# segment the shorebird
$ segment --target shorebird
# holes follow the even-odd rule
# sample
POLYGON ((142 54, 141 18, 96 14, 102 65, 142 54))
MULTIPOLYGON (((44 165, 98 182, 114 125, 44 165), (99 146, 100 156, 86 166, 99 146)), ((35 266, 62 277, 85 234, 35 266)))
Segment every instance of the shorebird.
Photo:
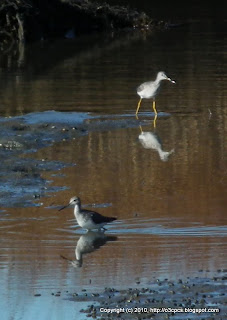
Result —
POLYGON ((79 226, 87 230, 98 229, 104 229, 105 231, 104 225, 113 221, 117 219, 118 218, 112 217, 106 217, 94 211, 86 210, 81 208, 81 202, 80 198, 75 196, 71 198, 68 205, 64 206, 58 210, 60 211, 68 207, 73 205, 74 207, 74 214, 76 219, 79 226))
POLYGON ((148 99, 152 98, 153 100, 153 109, 156 116, 157 114, 157 112, 155 104, 155 98, 159 90, 160 86, 162 80, 167 80, 171 82, 171 83, 175 83, 175 81, 170 79, 166 75, 163 71, 158 72, 158 73, 155 81, 150 81, 142 83, 137 89, 137 93, 140 97, 140 99, 138 103, 136 111, 136 115, 137 115, 140 108, 140 105, 143 98, 148 99))

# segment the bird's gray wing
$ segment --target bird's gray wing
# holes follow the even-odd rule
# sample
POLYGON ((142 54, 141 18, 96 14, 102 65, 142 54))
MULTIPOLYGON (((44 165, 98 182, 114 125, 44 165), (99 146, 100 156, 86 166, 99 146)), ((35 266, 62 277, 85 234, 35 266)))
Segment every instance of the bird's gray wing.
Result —
POLYGON ((111 222, 117 219, 114 217, 106 217, 97 212, 88 210, 83 210, 83 214, 84 212, 85 214, 90 216, 95 224, 98 224, 111 222))
POLYGON ((144 83, 142 84, 141 85, 137 87, 137 91, 138 93, 144 90, 145 86, 144 87, 144 83))
POLYGON ((154 81, 149 81, 142 83, 137 89, 137 93, 141 92, 142 91, 151 86, 152 86, 153 82, 154 81))
POLYGON ((114 217, 106 217, 96 212, 93 212, 92 217, 93 221, 97 224, 104 223, 112 222, 113 221, 117 219, 114 217))
POLYGON ((93 222, 97 224, 99 224, 105 222, 105 217, 100 214, 97 212, 89 210, 85 210, 84 208, 83 213, 85 214, 91 218, 92 218, 93 222))

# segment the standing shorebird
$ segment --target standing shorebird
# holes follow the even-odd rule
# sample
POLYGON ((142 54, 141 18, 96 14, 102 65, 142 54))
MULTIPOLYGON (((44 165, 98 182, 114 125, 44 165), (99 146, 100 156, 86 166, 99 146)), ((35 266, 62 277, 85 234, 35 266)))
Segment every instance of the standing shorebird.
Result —
POLYGON ((158 92, 162 80, 167 80, 171 82, 171 83, 175 83, 175 81, 168 78, 164 72, 160 71, 158 73, 155 81, 151 81, 142 83, 137 89, 137 93, 140 97, 137 108, 136 112, 136 116, 140 108, 140 105, 143 98, 148 99, 152 98, 153 100, 153 108, 155 115, 157 115, 157 111, 155 105, 155 98, 158 92))
POLYGON ((98 213, 93 211, 87 210, 81 208, 81 202, 79 197, 72 197, 69 202, 69 204, 59 209, 59 211, 60 211, 66 208, 66 207, 74 205, 74 214, 76 219, 79 226, 87 230, 98 229, 105 229, 104 225, 113 221, 117 219, 118 218, 112 217, 106 217, 98 213))

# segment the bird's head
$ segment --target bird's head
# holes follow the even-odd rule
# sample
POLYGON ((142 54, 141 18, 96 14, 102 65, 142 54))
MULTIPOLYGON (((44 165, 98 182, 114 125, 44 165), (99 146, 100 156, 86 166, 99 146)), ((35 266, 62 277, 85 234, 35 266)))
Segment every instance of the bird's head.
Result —
POLYGON ((176 82, 168 77, 167 76, 165 73, 166 72, 161 71, 157 74, 157 78, 159 81, 163 80, 167 80, 171 82, 171 83, 175 83, 176 82))
POLYGON ((69 205, 74 205, 82 203, 81 202, 79 197, 74 196, 74 197, 71 198, 69 202, 69 205))
POLYGON ((81 205, 81 202, 79 197, 74 196, 74 197, 71 198, 68 204, 69 205, 64 206, 57 211, 60 211, 70 206, 81 205))

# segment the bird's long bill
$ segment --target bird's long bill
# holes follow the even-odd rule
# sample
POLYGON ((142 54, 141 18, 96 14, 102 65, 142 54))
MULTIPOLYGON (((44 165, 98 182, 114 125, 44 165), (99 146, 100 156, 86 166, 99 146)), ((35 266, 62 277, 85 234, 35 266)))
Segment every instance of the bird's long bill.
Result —
POLYGON ((169 78, 167 78, 168 82, 169 80, 170 82, 175 84, 176 82, 173 80, 169 78))
POLYGON ((67 205, 62 207, 57 211, 60 211, 68 207, 69 205, 70 204, 67 205))

